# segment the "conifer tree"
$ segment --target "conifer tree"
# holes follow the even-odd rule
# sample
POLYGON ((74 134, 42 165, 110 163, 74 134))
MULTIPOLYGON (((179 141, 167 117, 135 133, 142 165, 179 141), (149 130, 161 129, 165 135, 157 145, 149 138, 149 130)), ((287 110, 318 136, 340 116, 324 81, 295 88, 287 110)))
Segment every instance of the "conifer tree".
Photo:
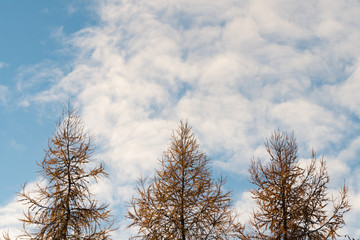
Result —
POLYGON ((205 153, 200 150, 196 139, 187 123, 181 122, 180 127, 171 135, 171 143, 167 151, 165 151, 160 162, 160 169, 156 170, 155 178, 148 185, 145 180, 141 179, 137 189, 137 196, 132 198, 131 204, 132 208, 128 212, 127 216, 132 222, 128 227, 137 227, 138 233, 133 239, 158 240, 172 239, 173 240, 187 240, 228 239, 241 234, 242 226, 234 220, 234 212, 231 206, 230 192, 222 192, 224 181, 221 177, 218 181, 214 181, 211 177, 211 172, 209 166, 209 160, 205 153))
POLYGON ((326 165, 324 159, 317 159, 313 150, 311 162, 306 168, 300 167, 297 153, 298 147, 294 135, 290 135, 276 131, 272 135, 265 143, 266 149, 270 157, 270 161, 265 164, 253 160, 249 169, 251 181, 256 187, 250 191, 256 202, 258 208, 253 214, 251 221, 253 232, 247 236, 250 239, 277 239, 281 240, 322 239, 335 239, 338 235, 338 231, 345 223, 343 218, 344 214, 350 210, 347 193, 347 189, 344 185, 337 199, 328 196, 327 191, 327 185, 330 180, 326 169, 326 165))
POLYGON ((52 240, 67 240, 71 239, 82 240, 109 239, 112 223, 110 212, 107 205, 99 205, 92 195, 89 188, 90 184, 107 175, 102 164, 96 167, 88 168, 92 161, 92 155, 94 151, 93 140, 93 136, 84 131, 84 127, 80 118, 72 107, 68 106, 64 112, 62 120, 59 123, 53 138, 49 139, 49 143, 43 161, 37 164, 41 167, 40 173, 43 181, 37 184, 34 190, 27 192, 25 185, 20 195, 20 201, 28 206, 28 211, 24 213, 24 217, 22 220, 24 227, 24 234, 20 239, 52 240))

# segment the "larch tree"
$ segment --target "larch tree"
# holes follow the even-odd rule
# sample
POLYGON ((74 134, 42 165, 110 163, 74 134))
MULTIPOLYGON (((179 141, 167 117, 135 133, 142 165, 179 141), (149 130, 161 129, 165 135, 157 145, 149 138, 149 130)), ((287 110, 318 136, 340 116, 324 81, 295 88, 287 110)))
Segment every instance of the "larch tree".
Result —
POLYGON ((24 212, 24 217, 22 220, 24 227, 24 234, 19 238, 23 239, 50 240, 66 240, 71 239, 82 240, 109 239, 109 235, 113 221, 107 205, 100 205, 94 198, 90 191, 90 184, 107 175, 102 164, 94 167, 90 167, 94 150, 93 141, 93 136, 85 132, 83 124, 80 118, 72 107, 68 106, 64 112, 62 120, 59 123, 53 138, 49 139, 49 143, 43 161, 37 164, 41 167, 40 173, 44 180, 37 184, 35 188, 29 192, 26 191, 26 185, 20 195, 20 201, 28 206, 28 211, 24 212))
POLYGON ((257 208, 253 213, 250 223, 252 229, 252 233, 247 235, 249 239, 277 239, 281 240, 322 239, 335 239, 338 235, 338 230, 345 224, 343 215, 350 210, 347 189, 344 185, 340 191, 340 195, 336 198, 328 196, 327 189, 327 185, 330 180, 326 169, 326 165, 324 159, 317 159, 314 150, 312 156, 310 163, 304 168, 300 166, 297 152, 298 148, 294 135, 275 131, 270 138, 265 142, 266 149, 270 157, 270 161, 264 165, 259 161, 252 160, 251 166, 249 170, 251 181, 256 187, 250 191, 257 204, 257 208))
POLYGON ((151 182, 147 183, 144 179, 141 179, 137 189, 137 196, 132 198, 130 211, 128 211, 127 218, 131 220, 129 227, 137 227, 138 234, 132 239, 159 240, 171 239, 174 240, 195 240, 218 239, 230 239, 236 236, 240 236, 242 232, 242 225, 235 221, 234 210, 230 196, 230 192, 223 192, 224 181, 221 177, 218 181, 212 179, 209 167, 209 160, 205 153, 200 150, 197 141, 190 128, 187 122, 181 122, 180 127, 171 135, 171 143, 167 151, 165 151, 160 162, 161 165, 151 182))

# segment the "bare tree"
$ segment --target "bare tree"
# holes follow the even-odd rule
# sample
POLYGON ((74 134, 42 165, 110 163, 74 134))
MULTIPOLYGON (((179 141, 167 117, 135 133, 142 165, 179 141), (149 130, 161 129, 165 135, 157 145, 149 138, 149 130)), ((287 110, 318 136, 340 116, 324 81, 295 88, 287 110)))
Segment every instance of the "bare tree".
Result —
POLYGON ((221 177, 217 182, 211 178, 211 172, 208 165, 209 160, 205 154, 200 150, 196 139, 187 123, 181 122, 180 127, 171 135, 171 143, 168 149, 160 160, 161 166, 156 172, 154 179, 147 185, 145 179, 140 179, 140 183, 137 189, 138 196, 132 198, 131 204, 132 209, 128 211, 127 217, 133 222, 128 227, 136 226, 139 234, 132 239, 155 239, 159 240, 164 239, 194 240, 207 239, 229 239, 232 237, 241 235, 242 226, 234 220, 234 212, 231 206, 230 192, 222 193, 224 181, 221 177))
POLYGON ((312 153, 312 160, 306 168, 300 167, 297 154, 298 146, 294 136, 276 131, 272 135, 265 143, 266 149, 270 157, 270 161, 264 165, 259 161, 252 160, 251 166, 249 170, 251 182, 257 187, 251 190, 252 196, 255 200, 258 208, 253 214, 251 222, 253 233, 249 234, 249 238, 256 239, 281 239, 285 240, 296 239, 333 239, 338 236, 337 232, 345 223, 343 218, 344 214, 350 210, 347 192, 345 184, 340 192, 340 196, 336 199, 328 197, 327 190, 327 185, 330 181, 326 168, 324 159, 317 159, 314 150, 312 153), (332 207, 328 206, 332 203, 332 207))
POLYGON ((22 220, 24 227, 24 234, 20 237, 26 239, 47 240, 52 239, 60 240, 71 239, 82 240, 109 239, 112 223, 110 212, 107 205, 99 205, 90 192, 89 185, 100 178, 108 176, 102 164, 89 170, 94 149, 92 142, 94 137, 84 132, 84 128, 81 120, 70 105, 64 112, 62 120, 58 124, 57 129, 53 137, 49 141, 48 147, 43 161, 37 164, 41 167, 40 173, 43 178, 43 182, 37 183, 35 190, 27 192, 25 185, 20 195, 20 201, 28 206, 28 211, 24 213, 24 217, 22 220))

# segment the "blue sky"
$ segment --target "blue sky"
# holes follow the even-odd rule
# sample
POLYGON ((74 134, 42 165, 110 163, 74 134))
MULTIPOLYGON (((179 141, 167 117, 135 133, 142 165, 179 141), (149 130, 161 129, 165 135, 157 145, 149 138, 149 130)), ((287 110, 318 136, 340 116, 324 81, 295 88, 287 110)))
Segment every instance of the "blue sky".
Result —
POLYGON ((225 0, 218 2, 204 0, 194 1, 134 0, 82 1, 0 1, 0 156, 2 163, 0 178, 0 228, 9 228, 14 231, 21 226, 16 219, 21 217, 22 206, 16 202, 16 193, 26 181, 32 185, 37 178, 36 160, 42 160, 48 139, 55 129, 63 104, 69 97, 77 105, 87 129, 97 135, 97 150, 95 158, 104 161, 112 178, 95 185, 93 190, 99 199, 110 203, 119 220, 120 229, 113 238, 120 239, 131 234, 131 230, 124 229, 127 223, 121 215, 127 210, 124 206, 134 192, 134 183, 139 176, 151 176, 163 151, 167 148, 171 130, 177 127, 180 119, 188 119, 200 142, 202 148, 211 158, 215 173, 228 176, 227 188, 234 190, 233 197, 244 221, 253 205, 248 192, 247 171, 252 156, 267 160, 263 143, 273 130, 294 131, 299 145, 301 163, 307 163, 313 147, 327 162, 331 179, 330 192, 335 192, 345 180, 348 185, 353 209, 346 217, 347 225, 342 232, 358 236, 360 229, 357 219, 360 213, 360 166, 358 158, 360 146, 360 46, 360 3, 354 0, 342 1, 308 0, 304 1, 274 0, 225 0))
POLYGON ((70 34, 90 24, 93 19, 89 13, 84 10, 80 10, 79 6, 71 6, 69 1, 53 1, 50 5, 48 1, 38 1, 34 3, 27 1, 1 1, 0 6, 0 28, 2 32, 0 42, 1 46, 0 51, 0 83, 5 92, 1 91, 1 137, 1 158, 4 165, 1 171, 1 182, 7 183, 1 185, 1 201, 9 200, 25 181, 31 181, 35 176, 36 166, 34 162, 42 159, 43 151, 46 147, 47 140, 55 129, 55 123, 58 118, 58 112, 54 111, 44 112, 37 106, 30 106, 26 108, 21 108, 20 103, 28 94, 32 94, 37 91, 41 91, 49 87, 48 79, 27 79, 30 75, 35 74, 33 67, 38 64, 43 65, 44 61, 57 65, 65 63, 72 57, 61 52, 63 48, 61 40, 55 37, 60 28, 66 34, 70 34))

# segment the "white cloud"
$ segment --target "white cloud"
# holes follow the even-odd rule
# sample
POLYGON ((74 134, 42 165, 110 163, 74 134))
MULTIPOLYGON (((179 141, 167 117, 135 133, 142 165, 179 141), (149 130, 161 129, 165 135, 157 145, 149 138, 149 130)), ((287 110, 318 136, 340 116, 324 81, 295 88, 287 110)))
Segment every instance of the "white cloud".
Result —
POLYGON ((358 62, 354 65, 354 69, 352 73, 346 80, 346 81, 340 83, 334 86, 329 87, 330 92, 335 100, 335 101, 348 109, 352 112, 357 115, 358 118, 360 118, 360 97, 358 93, 360 92, 360 83, 359 79, 360 75, 360 62, 358 62))
POLYGON ((25 148, 25 146, 21 144, 19 144, 16 140, 12 139, 10 141, 10 145, 14 150, 19 151, 23 151, 25 148))
POLYGON ((6 104, 8 95, 9 95, 9 92, 8 87, 5 86, 0 84, 0 103, 5 104, 6 104))
POLYGON ((54 28, 53 28, 50 35, 51 37, 56 39, 63 40, 65 36, 64 33, 64 26, 59 26, 54 28))
POLYGON ((248 190, 247 192, 243 192, 237 199, 239 199, 235 204, 234 206, 236 211, 239 215, 239 221, 244 224, 247 224, 252 215, 254 210, 256 209, 256 205, 254 201, 251 196, 251 194, 248 190))
POLYGON ((7 205, 0 208, 0 213, 2 217, 1 216, 0 223, 0 227, 3 228, 8 227, 14 225, 21 225, 19 224, 18 223, 18 219, 22 217, 22 210, 23 208, 21 204, 17 202, 17 198, 16 198, 7 205))
POLYGON ((23 218, 23 213, 26 209, 25 206, 18 201, 19 197, 15 197, 14 199, 4 206, 0 206, 0 230, 1 234, 5 232, 8 232, 10 237, 13 239, 17 236, 21 234, 22 234, 22 224, 23 223, 18 220, 23 218))
POLYGON ((344 159, 346 161, 351 161, 351 162, 356 164, 360 149, 360 137, 356 137, 350 144, 349 147, 344 150, 340 152, 339 157, 340 159, 344 159))
POLYGON ((279 124, 284 124, 287 129, 293 129, 298 137, 307 142, 309 150, 313 147, 321 151, 331 143, 339 141, 343 138, 342 132, 347 128, 346 121, 348 121, 345 116, 337 116, 331 111, 320 106, 315 103, 309 102, 304 99, 297 99, 299 100, 290 101, 275 105, 272 110, 271 113, 274 119, 278 119, 279 124))
POLYGON ((27 65, 22 66, 17 70, 16 81, 16 86, 14 90, 12 88, 13 101, 17 103, 16 106, 26 107, 30 106, 33 102, 37 103, 57 100, 62 99, 60 100, 66 99, 69 93, 62 91, 56 92, 56 94, 51 95, 47 94, 47 90, 53 85, 59 83, 63 79, 64 75, 63 71, 67 71, 66 66, 59 67, 57 63, 46 60, 34 65, 27 65))
POLYGON ((50 13, 48 8, 43 8, 40 12, 45 15, 50 15, 50 13))

